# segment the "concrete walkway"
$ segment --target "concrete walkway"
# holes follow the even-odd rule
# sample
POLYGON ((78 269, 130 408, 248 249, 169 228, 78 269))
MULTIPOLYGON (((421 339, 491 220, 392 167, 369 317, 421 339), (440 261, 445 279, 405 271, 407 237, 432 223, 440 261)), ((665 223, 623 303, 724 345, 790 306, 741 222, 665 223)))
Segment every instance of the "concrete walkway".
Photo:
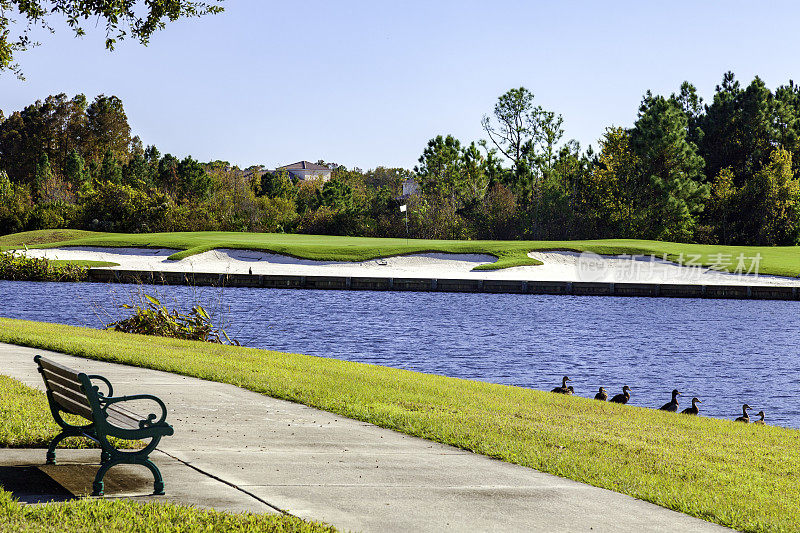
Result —
MULTIPOLYGON (((0 372, 37 388, 44 389, 32 357, 40 353, 75 369, 104 375, 113 382, 116 395, 151 392, 165 400, 176 435, 164 439, 152 457, 164 474, 167 496, 151 497, 152 479, 146 469, 130 466, 114 467, 106 477, 106 495, 167 500, 231 511, 274 512, 281 510, 306 518, 330 523, 344 530, 367 531, 654 531, 711 532, 725 529, 633 498, 409 436, 300 405, 259 395, 233 386, 132 367, 110 364, 0 343, 0 372)), ((0 483, 17 473, 44 472, 72 494, 88 494, 99 457, 98 450, 59 450, 59 465, 44 467, 44 450, 4 450, 0 450, 0 483)), ((40 500, 21 487, 22 499, 40 500)))

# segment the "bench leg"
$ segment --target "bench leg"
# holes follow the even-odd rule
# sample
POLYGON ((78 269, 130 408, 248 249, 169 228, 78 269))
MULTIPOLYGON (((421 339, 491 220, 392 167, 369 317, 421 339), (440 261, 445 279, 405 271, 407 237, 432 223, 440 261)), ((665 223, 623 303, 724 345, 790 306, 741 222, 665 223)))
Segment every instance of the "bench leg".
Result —
POLYGON ((78 436, 73 432, 63 431, 53 439, 50 444, 47 451, 46 456, 46 464, 56 464, 56 454, 55 452, 58 445, 63 440, 68 437, 73 436, 78 436))
MULTIPOLYGON (((93 483, 93 491, 92 496, 104 496, 104 487, 103 478, 110 468, 119 464, 127 463, 127 461, 122 460, 102 462, 93 483)), ((145 466, 150 470, 154 477, 154 495, 165 495, 163 478, 157 466, 148 458, 141 462, 137 461, 129 464, 141 464, 145 466)))
POLYGON ((103 496, 104 492, 104 486, 103 479, 108 470, 112 467, 120 463, 120 461, 108 461, 101 464, 100 468, 97 473, 95 479, 93 483, 93 491, 92 496, 103 496))
POLYGON ((165 495, 164 487, 164 483, 160 471, 154 463, 148 458, 142 464, 149 468, 152 473, 154 477, 154 495, 165 495))

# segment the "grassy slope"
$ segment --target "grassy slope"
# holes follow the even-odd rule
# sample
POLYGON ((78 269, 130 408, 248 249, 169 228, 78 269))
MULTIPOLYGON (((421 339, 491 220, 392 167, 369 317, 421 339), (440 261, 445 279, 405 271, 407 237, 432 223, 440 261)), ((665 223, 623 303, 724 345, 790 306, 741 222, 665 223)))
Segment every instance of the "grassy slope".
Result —
MULTIPOLYGON (((0 375, 0 448, 46 448, 50 442, 60 431, 51 414, 45 394, 7 376, 0 375)), ((97 444, 87 438, 66 438, 58 447, 64 448, 98 448, 97 444)), ((140 448, 145 444, 140 441, 126 441, 111 438, 111 440, 118 448, 140 448)), ((86 423, 84 419, 70 415, 63 415, 67 422, 82 425, 86 423)))
POLYGON ((739 424, 727 421, 686 416, 513 387, 464 380, 316 357, 151 337, 0 318, 0 341, 55 350, 89 358, 153 368, 236 385, 267 395, 299 402, 360 420, 631 495, 673 509, 745 531, 794 531, 800 520, 800 483, 800 432, 784 428, 739 424))
POLYGON ((51 229, 49 230, 37 230, 5 235, 0 236, 0 250, 12 247, 21 247, 25 245, 30 246, 41 244, 47 244, 55 242, 78 239, 100 235, 100 233, 91 231, 67 229, 51 229))
POLYGON ((119 266, 119 263, 103 261, 85 260, 50 260, 50 263, 56 266, 69 265, 76 266, 93 268, 94 267, 102 267, 119 266))
POLYGON ((47 447, 48 443, 59 433, 59 428, 53 420, 46 397, 42 392, 24 385, 19 381, 0 375, 0 448, 7 447, 47 447))
MULTIPOLYGON (((147 504, 143 506, 133 502, 122 500, 113 502, 84 500, 61 505, 39 506, 22 506, 13 501, 10 494, 0 488, 0 531, 60 532, 109 530, 114 531, 168 531, 177 520, 191 524, 190 528, 181 531, 249 531, 302 532, 332 531, 332 529, 303 521, 292 516, 258 515, 235 515, 174 505, 147 504)), ((0 448, 17 447, 45 448, 59 431, 58 426, 54 423, 44 394, 9 377, 0 375, 0 448)), ((60 446, 75 448, 95 445, 88 439, 68 438, 60 446)), ((140 447, 143 443, 136 441, 117 441, 117 445, 140 447)))
POLYGON ((222 232, 203 232, 128 234, 97 233, 74 230, 42 230, 0 237, 0 247, 19 246, 24 242, 33 247, 80 246, 133 246, 174 248, 180 250, 169 258, 175 260, 216 248, 250 249, 267 251, 314 260, 360 261, 389 256, 432 251, 455 253, 479 253, 493 255, 498 258, 497 262, 477 268, 486 270, 528 265, 537 265, 542 263, 527 256, 530 250, 564 250, 589 251, 601 254, 654 254, 676 260, 684 253, 684 262, 693 254, 700 255, 699 264, 711 265, 716 254, 728 254, 733 260, 742 253, 748 258, 761 254, 760 273, 785 276, 800 276, 800 247, 714 246, 627 239, 588 240, 584 241, 462 241, 373 238, 281 234, 222 232))
POLYGON ((262 515, 219 512, 166 503, 138 503, 130 499, 109 500, 82 499, 61 504, 39 505, 22 505, 13 499, 11 493, 0 490, 0 532, 61 533, 87 533, 100 531, 122 533, 163 533, 177 531, 188 533, 216 531, 233 532, 294 533, 319 533, 336 531, 332 527, 316 523, 306 522, 293 516, 268 514, 262 515))

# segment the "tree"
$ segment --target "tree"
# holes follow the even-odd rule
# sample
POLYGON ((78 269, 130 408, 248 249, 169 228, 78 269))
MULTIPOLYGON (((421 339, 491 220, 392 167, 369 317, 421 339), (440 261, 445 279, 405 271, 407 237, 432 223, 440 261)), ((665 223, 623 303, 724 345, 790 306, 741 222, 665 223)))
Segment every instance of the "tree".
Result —
POLYGON ((460 141, 451 135, 444 137, 440 135, 430 140, 419 159, 419 164, 415 169, 420 179, 420 184, 425 193, 445 197, 454 197, 463 185, 462 150, 460 141))
POLYGON ((143 189, 154 185, 151 174, 151 168, 142 154, 135 154, 122 169, 122 175, 124 183, 140 189, 143 189))
POLYGON ((512 163, 512 172, 509 177, 509 184, 518 191, 526 191, 530 194, 537 188, 541 180, 552 167, 558 144, 563 136, 563 117, 534 104, 534 95, 523 86, 518 89, 512 89, 500 96, 493 110, 494 121, 488 115, 482 118, 482 126, 498 151, 512 163))
POLYGON ((52 176, 52 172, 48 157, 46 153, 42 153, 37 164, 33 185, 35 193, 38 195, 45 183, 49 181, 52 176))
POLYGON ((78 150, 72 149, 68 155, 64 167, 64 176, 75 188, 79 188, 87 179, 87 175, 85 169, 85 161, 77 151, 78 150))
POLYGON ((122 232, 148 232, 159 226, 169 206, 169 199, 165 195, 158 193, 149 194, 129 186, 108 181, 101 181, 81 199, 85 207, 85 227, 96 230, 122 232))
POLYGON ((110 149, 105 152, 101 165, 99 180, 106 181, 116 184, 121 184, 123 176, 122 169, 113 153, 110 149))
POLYGON ((715 229, 716 242, 727 245, 732 242, 731 222, 736 219, 736 202, 738 190, 734 185, 734 174, 729 166, 721 170, 711 185, 709 201, 706 210, 706 215, 711 227, 715 229))
POLYGON ((800 180, 793 177, 791 153, 781 148, 777 148, 772 153, 769 160, 743 187, 740 194, 739 211, 742 215, 741 223, 743 236, 748 244, 773 245, 796 245, 800 236, 800 180))
POLYGON ((330 180, 324 184, 320 193, 320 204, 338 210, 346 211, 353 209, 353 192, 350 186, 339 180, 330 180))
POLYGON ((136 39, 143 45, 147 45, 153 33, 163 29, 168 21, 173 22, 181 18, 195 17, 222 12, 223 8, 218 4, 223 0, 211 0, 207 2, 184 0, 136 0, 114 1, 78 0, 0 0, 0 72, 10 70, 22 78, 21 68, 15 61, 16 54, 37 45, 28 37, 32 28, 39 27, 55 32, 50 23, 53 17, 63 17, 77 37, 85 34, 84 23, 88 21, 93 25, 100 21, 104 22, 106 35, 105 46, 108 50, 113 50, 117 41, 130 37, 136 39), (18 30, 13 35, 11 30, 18 30))
POLYGON ((700 182, 704 161, 697 153, 697 147, 687 139, 688 121, 680 104, 676 100, 653 95, 648 91, 641 104, 638 117, 630 136, 630 145, 639 160, 638 178, 644 193, 645 203, 639 205, 647 205, 649 223, 644 229, 644 234, 639 236, 664 240, 674 240, 685 241, 691 238, 709 188, 700 182))
POLYGON ((26 228, 32 205, 31 195, 28 186, 20 185, 12 182, 5 171, 0 170, 0 235, 19 232, 26 228))
POLYGON ((642 193, 637 175, 639 164, 638 158, 630 146, 630 133, 621 128, 608 128, 600 142, 600 152, 586 179, 576 184, 577 209, 591 226, 590 232, 594 232, 593 236, 602 237, 634 237, 641 222, 639 212, 642 193))
POLYGON ((773 148, 779 142, 780 132, 774 127, 778 121, 775 116, 776 106, 774 98, 761 79, 756 77, 746 89, 742 89, 732 72, 726 72, 721 85, 717 86, 712 104, 707 106, 705 114, 698 122, 703 134, 699 144, 699 153, 706 162, 706 176, 709 181, 718 175, 722 169, 729 167, 734 175, 734 186, 741 187, 748 177, 752 175, 768 162, 773 148))
POLYGON ((184 199, 190 198, 203 199, 208 195, 211 185, 211 178, 203 166, 189 155, 177 165, 176 171, 179 184, 178 189, 178 196, 184 199))
POLYGON ((131 142, 130 129, 122 101, 116 96, 99 95, 88 107, 86 112, 87 120, 87 131, 85 148, 89 158, 98 159, 104 155, 106 151, 110 150, 118 161, 125 163, 129 160, 131 142))
POLYGON ((259 194, 272 198, 279 198, 292 199, 296 194, 297 188, 290 177, 288 172, 284 170, 282 171, 277 170, 273 172, 264 172, 260 178, 260 190, 259 194))
POLYGON ((179 189, 178 167, 179 161, 176 157, 169 154, 165 154, 158 163, 157 172, 157 177, 160 187, 173 196, 177 194, 179 189))

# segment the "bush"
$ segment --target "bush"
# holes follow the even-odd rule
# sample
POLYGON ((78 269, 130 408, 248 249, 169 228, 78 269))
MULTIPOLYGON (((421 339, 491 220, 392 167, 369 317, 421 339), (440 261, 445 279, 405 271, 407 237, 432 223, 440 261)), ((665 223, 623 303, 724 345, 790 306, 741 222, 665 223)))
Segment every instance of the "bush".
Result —
POLYGON ((88 268, 74 265, 58 265, 44 258, 31 258, 11 253, 0 253, 0 279, 16 281, 59 281, 72 282, 83 281, 88 278, 88 268))
POLYGON ((37 204, 31 212, 27 222, 27 230, 52 229, 67 228, 74 227, 81 214, 81 210, 79 206, 62 202, 53 202, 55 203, 37 204))
POLYGON ((19 232, 24 230, 27 226, 32 200, 30 191, 28 187, 10 182, 7 175, 4 171, 0 170, 0 234, 6 234, 19 232))
POLYGON ((162 226, 164 216, 171 204, 171 199, 165 194, 156 192, 149 194, 143 191, 109 181, 104 181, 95 184, 95 188, 87 192, 85 196, 81 198, 85 207, 86 228, 94 230, 117 232, 146 232, 162 226))
POLYGON ((224 330, 215 328, 210 317, 203 307, 199 305, 194 305, 188 314, 180 313, 176 310, 169 311, 160 301, 153 297, 145 294, 143 305, 134 305, 124 304, 122 308, 134 310, 133 314, 127 318, 107 325, 105 329, 111 329, 122 332, 158 336, 188 340, 194 340, 224 344, 241 345, 238 341, 230 339, 224 330))

